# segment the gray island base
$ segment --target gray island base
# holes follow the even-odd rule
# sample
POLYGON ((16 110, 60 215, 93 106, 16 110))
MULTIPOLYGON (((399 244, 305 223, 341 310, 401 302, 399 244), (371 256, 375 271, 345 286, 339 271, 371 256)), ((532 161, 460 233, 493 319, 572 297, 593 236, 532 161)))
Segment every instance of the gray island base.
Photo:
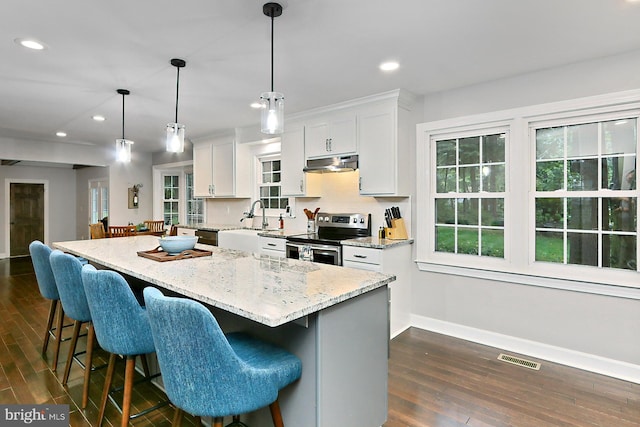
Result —
MULTIPOLYGON (((387 418, 387 366, 389 331, 388 284, 396 278, 391 275, 222 249, 198 244, 198 248, 211 250, 213 256, 166 262, 158 262, 137 256, 138 251, 150 250, 157 246, 158 240, 150 235, 129 237, 53 243, 55 248, 83 257, 94 263, 117 271, 163 290, 200 301, 209 306, 225 331, 245 330, 284 347, 302 359, 303 369, 301 380, 282 390, 280 401, 285 426, 343 426, 380 427, 387 418)), ((271 426, 269 409, 263 409, 242 417, 247 424, 255 426, 271 426)))

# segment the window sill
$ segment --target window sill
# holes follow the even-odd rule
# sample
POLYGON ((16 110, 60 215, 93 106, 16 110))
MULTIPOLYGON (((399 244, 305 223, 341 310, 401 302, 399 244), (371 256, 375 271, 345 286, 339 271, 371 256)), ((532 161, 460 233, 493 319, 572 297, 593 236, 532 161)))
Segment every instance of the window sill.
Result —
POLYGON ((533 286, 614 297, 627 299, 640 300, 640 289, 638 288, 583 281, 561 279, 549 277, 507 272, 438 264, 417 260, 416 263, 420 271, 454 275, 509 283, 529 286, 533 286))

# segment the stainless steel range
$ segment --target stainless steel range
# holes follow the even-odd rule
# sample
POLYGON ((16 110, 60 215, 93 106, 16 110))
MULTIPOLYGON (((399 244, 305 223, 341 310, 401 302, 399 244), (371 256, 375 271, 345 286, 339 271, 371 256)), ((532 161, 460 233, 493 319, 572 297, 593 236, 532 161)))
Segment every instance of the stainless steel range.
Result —
POLYGON ((317 233, 295 235, 287 237, 286 254, 287 258, 303 259, 322 263, 342 266, 342 246, 339 241, 360 237, 366 237, 371 235, 370 214, 346 213, 327 213, 319 212, 317 216, 317 233))

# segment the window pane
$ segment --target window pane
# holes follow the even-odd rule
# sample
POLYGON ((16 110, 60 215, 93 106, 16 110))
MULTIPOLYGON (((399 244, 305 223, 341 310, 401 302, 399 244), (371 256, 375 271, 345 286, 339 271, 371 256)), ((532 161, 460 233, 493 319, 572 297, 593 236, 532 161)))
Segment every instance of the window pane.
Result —
POLYGON ((568 161, 569 175, 567 181, 569 191, 581 191, 598 190, 598 163, 597 159, 586 159, 584 160, 572 160, 568 161))
POLYGON ((463 167, 459 168, 459 192, 480 192, 480 166, 474 166, 472 167, 463 167))
POLYGON ((634 197, 623 197, 621 198, 603 198, 602 201, 603 206, 602 223, 603 230, 629 231, 636 232, 637 204, 637 199, 634 197))
POLYGON ((272 168, 274 172, 277 171, 281 171, 281 164, 280 160, 276 160, 272 162, 272 168))
POLYGON ((568 263, 573 264, 594 266, 598 266, 598 238, 597 234, 576 233, 568 233, 568 252, 569 256, 568 263))
POLYGON ((482 166, 482 177, 483 191, 492 192, 504 192, 506 188, 505 183, 505 165, 494 165, 492 166, 482 166))
POLYGON ((438 226, 435 228, 436 234, 436 241, 435 243, 436 251, 440 252, 444 252, 455 253, 455 229, 452 227, 446 227, 438 226))
POLYGON ((456 192, 456 170, 454 166, 450 168, 441 168, 437 169, 437 192, 439 193, 456 192))
POLYGON ((488 135, 483 138, 483 163, 490 163, 505 162, 505 138, 504 134, 497 134, 495 135, 488 135))
POLYGON ((467 254, 478 255, 478 228, 472 228, 470 229, 466 228, 458 228, 458 253, 467 254))
POLYGON ((636 256, 637 239, 635 235, 603 235, 603 245, 602 266, 605 267, 636 270, 637 263, 636 256))
POLYGON ((557 232, 550 232, 540 231, 536 233, 536 253, 535 260, 538 261, 562 263, 564 262, 564 246, 563 233, 557 232))
POLYGON ((504 258, 504 230, 491 230, 483 229, 481 232, 481 245, 482 249, 481 253, 485 256, 490 256, 504 258))
POLYGON ((555 127, 557 128, 536 129, 536 158, 540 160, 543 159, 558 159, 564 157, 564 127, 555 127))
POLYGON ((479 215, 478 208, 478 199, 472 199, 469 198, 465 199, 457 199, 458 211, 458 224, 467 225, 479 225, 478 216, 479 215))
POLYGON ((613 157, 603 158, 601 163, 602 167, 602 188, 614 190, 622 190, 635 189, 635 156, 627 156, 623 157, 613 157))
POLYGON ((563 161, 547 161, 543 162, 537 162, 536 167, 536 191, 553 191, 562 189, 564 186, 564 170, 563 161))
POLYGON ((273 178, 272 182, 276 182, 276 183, 281 181, 281 174, 279 172, 275 172, 274 174, 273 172, 273 178))
POLYGON ((598 198, 567 198, 567 225, 568 229, 581 230, 598 230, 598 198))
POLYGON ((436 222, 440 224, 455 224, 455 214, 454 207, 455 199, 436 199, 436 222))
POLYGON ((271 173, 263 173, 262 176, 262 182, 266 184, 272 182, 272 178, 271 173))
POLYGON ((269 193, 269 187, 264 187, 264 186, 260 188, 260 193, 261 199, 268 197, 269 193))
POLYGON ((276 186, 271 186, 270 189, 270 196, 273 197, 279 197, 280 193, 280 187, 276 186))
POLYGON ((445 140, 443 141, 436 141, 436 162, 437 166, 448 166, 456 164, 456 140, 445 140))
POLYGON ((536 198, 536 228, 553 228, 562 229, 564 226, 564 213, 563 198, 536 198))
POLYGON ((272 168, 272 162, 270 161, 265 161, 267 162, 262 162, 262 166, 263 172, 271 172, 272 168))
POLYGON ((624 119, 605 122, 602 123, 603 141, 603 154, 635 154, 636 150, 637 132, 636 119, 624 119))
POLYGON ((481 211, 482 219, 482 225, 487 226, 504 226, 504 199, 500 198, 498 199, 483 199, 481 204, 482 208, 482 213, 481 211))
POLYGON ((567 157, 576 157, 593 156, 598 155, 598 123, 589 123, 587 124, 575 125, 567 127, 567 157))
POLYGON ((480 137, 461 138, 459 141, 459 164, 480 164, 480 137))

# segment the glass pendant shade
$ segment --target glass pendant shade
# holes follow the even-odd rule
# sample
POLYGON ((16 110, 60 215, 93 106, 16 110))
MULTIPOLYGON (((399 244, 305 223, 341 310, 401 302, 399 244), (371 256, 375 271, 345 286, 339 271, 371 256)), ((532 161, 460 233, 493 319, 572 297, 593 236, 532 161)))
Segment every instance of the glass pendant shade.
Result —
POLYGON ((180 153, 184 152, 185 125, 177 123, 168 123, 166 130, 166 152, 180 153))
POLYGON ((276 92, 263 92, 260 97, 261 107, 261 132, 269 135, 280 134, 284 132, 284 98, 283 94, 276 92))
POLYGON ((131 147, 134 142, 130 140, 124 139, 116 139, 116 160, 119 162, 127 163, 131 161, 131 147))

